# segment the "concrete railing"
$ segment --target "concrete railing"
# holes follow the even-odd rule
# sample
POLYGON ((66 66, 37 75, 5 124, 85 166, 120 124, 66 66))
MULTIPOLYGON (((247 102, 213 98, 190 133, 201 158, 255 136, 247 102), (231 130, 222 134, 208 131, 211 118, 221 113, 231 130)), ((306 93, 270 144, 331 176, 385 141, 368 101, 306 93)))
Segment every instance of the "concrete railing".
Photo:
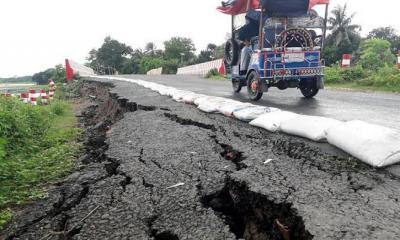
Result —
POLYGON ((162 68, 153 69, 147 72, 147 75, 161 75, 162 73, 163 68, 161 67, 162 68))
POLYGON ((95 75, 95 74, 94 70, 88 67, 71 60, 69 60, 70 65, 73 70, 74 75, 75 74, 79 74, 81 76, 90 76, 95 75))
POLYGON ((221 67, 223 60, 224 59, 219 59, 212 61, 194 65, 178 68, 177 75, 200 75, 205 76, 209 71, 213 69, 217 69, 217 70, 221 67))

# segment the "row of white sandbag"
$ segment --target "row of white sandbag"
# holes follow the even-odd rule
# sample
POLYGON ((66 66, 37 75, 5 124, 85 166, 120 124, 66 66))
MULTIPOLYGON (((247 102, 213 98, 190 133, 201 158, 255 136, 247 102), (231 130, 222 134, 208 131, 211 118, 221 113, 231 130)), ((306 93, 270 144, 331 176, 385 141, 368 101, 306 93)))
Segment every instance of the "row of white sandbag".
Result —
POLYGON ((120 80, 132 82, 153 90, 163 95, 169 96, 178 102, 184 102, 190 104, 195 104, 201 111, 212 113, 221 113, 227 116, 232 116, 240 120, 250 122, 251 125, 263 128, 271 132, 276 132, 280 131, 285 133, 302 137, 321 142, 326 141, 335 146, 366 163, 376 167, 383 167, 400 162, 400 133, 395 130, 363 122, 358 120, 345 122, 323 117, 302 115, 273 108, 258 106, 229 99, 198 94, 190 91, 181 90, 163 85, 139 80, 129 80, 121 78, 115 80, 120 80))

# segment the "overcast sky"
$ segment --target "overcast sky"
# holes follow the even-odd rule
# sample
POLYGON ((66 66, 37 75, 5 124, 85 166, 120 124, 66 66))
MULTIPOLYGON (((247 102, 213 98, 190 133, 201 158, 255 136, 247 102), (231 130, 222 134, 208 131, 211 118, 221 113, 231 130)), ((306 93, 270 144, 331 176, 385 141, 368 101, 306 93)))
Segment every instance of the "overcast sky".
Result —
MULTIPOLYGON (((220 4, 220 0, 75 0, 0 0, 0 77, 29 75, 63 62, 67 57, 83 64, 90 49, 99 47, 104 39, 108 35, 135 48, 142 48, 146 42, 153 41, 159 47, 163 47, 163 42, 173 36, 190 37, 194 42, 197 49, 201 50, 210 42, 221 44, 230 28, 230 18, 214 10, 220 4)), ((354 22, 363 26, 363 34, 376 27, 390 25, 400 30, 400 21, 397 20, 400 4, 399 0, 331 0, 332 7, 338 4, 348 3, 349 10, 357 13, 354 22)))

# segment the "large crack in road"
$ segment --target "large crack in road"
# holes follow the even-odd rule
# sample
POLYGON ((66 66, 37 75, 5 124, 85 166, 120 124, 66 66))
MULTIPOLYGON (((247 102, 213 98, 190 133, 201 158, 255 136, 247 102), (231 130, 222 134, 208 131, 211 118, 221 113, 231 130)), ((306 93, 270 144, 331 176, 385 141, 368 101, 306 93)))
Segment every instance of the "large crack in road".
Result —
POLYGON ((48 197, 21 211, 1 236, 6 239, 219 239, 400 239, 399 194, 400 179, 396 173, 396 167, 382 170, 375 170, 326 144, 318 144, 282 134, 272 134, 233 119, 214 114, 206 114, 198 111, 195 107, 175 102, 170 99, 131 83, 115 81, 86 81, 80 92, 89 103, 83 114, 86 132, 86 153, 78 160, 79 170, 51 190, 48 197))

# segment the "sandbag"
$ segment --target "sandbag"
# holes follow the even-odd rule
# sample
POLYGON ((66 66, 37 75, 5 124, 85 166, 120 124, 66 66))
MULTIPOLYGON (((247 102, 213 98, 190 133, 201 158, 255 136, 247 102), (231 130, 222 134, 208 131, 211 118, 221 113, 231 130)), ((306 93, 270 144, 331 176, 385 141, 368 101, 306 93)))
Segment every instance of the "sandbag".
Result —
POLYGON ((194 102, 197 106, 198 104, 198 109, 202 110, 202 111, 210 113, 213 112, 218 112, 218 109, 222 106, 230 104, 232 104, 232 100, 227 99, 223 98, 215 97, 210 97, 212 98, 206 97, 208 98, 200 98, 195 100, 194 102))
POLYGON ((313 116, 299 115, 293 118, 287 119, 281 122, 280 129, 283 132, 293 135, 302 137, 307 138, 311 140, 321 142, 326 140, 326 131, 330 128, 343 122, 329 118, 323 117, 313 116))
POLYGON ((235 102, 231 102, 233 103, 223 105, 218 108, 218 112, 219 112, 226 116, 232 116, 233 114, 233 112, 241 110, 245 108, 252 107, 255 105, 249 103, 235 102))
POLYGON ((233 116, 238 119, 244 121, 249 122, 264 114, 276 111, 280 111, 278 110, 280 109, 267 107, 257 106, 252 106, 254 107, 250 107, 242 109, 237 110, 233 112, 233 116))
POLYGON ((194 101, 199 98, 204 97, 205 95, 193 93, 189 94, 182 96, 182 101, 185 103, 190 104, 194 104, 194 101))
POLYGON ((297 114, 292 112, 284 111, 273 111, 275 112, 267 113, 262 115, 250 122, 250 125, 255 126, 266 129, 267 130, 271 132, 276 132, 280 130, 281 122, 286 121, 290 119, 294 118, 299 115, 297 114))
POLYGON ((196 105, 199 105, 204 102, 217 101, 223 101, 227 99, 219 97, 212 96, 208 96, 204 95, 206 96, 199 98, 194 101, 195 106, 196 105))
POLYGON ((183 102, 183 99, 182 99, 184 96, 194 94, 194 93, 190 91, 180 90, 176 90, 172 95, 173 100, 177 101, 178 102, 183 102))
POLYGON ((400 162, 400 131, 372 124, 357 120, 354 121, 344 122, 327 130, 327 139, 329 143, 339 148, 353 156, 370 165, 376 167, 385 167, 400 162))
POLYGON ((161 95, 166 96, 171 96, 173 95, 173 91, 174 92, 178 89, 170 87, 164 87, 166 88, 162 88, 156 91, 161 95))

